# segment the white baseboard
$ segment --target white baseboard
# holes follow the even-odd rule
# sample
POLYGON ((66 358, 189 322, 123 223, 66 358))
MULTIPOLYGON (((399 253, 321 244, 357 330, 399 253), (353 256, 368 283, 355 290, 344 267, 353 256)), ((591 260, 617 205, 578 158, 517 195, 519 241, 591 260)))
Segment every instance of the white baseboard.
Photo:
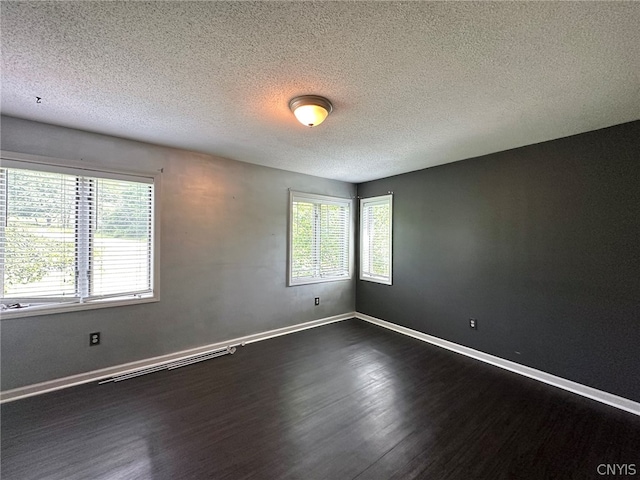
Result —
POLYGON ((640 403, 572 381, 538 370, 482 352, 408 328, 361 313, 356 312, 354 317, 391 330, 449 350, 519 374, 571 392, 600 402, 640 416, 640 403))
POLYGON ((236 338, 174 353, 146 359, 66 377, 0 392, 0 403, 3 403, 87 383, 105 379, 114 376, 152 367, 198 355, 229 346, 235 346, 244 345, 320 326, 356 317, 354 312, 349 312, 344 314, 333 316, 254 334, 236 338))

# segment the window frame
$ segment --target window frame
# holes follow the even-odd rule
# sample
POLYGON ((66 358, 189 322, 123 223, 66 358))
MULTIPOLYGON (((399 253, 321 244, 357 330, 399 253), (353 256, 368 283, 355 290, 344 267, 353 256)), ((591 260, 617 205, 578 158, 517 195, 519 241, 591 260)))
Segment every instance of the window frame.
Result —
POLYGON ((5 168, 16 168, 55 173, 59 173, 75 175, 83 175, 108 179, 145 182, 153 185, 152 219, 153 223, 152 235, 151 284, 151 293, 138 297, 131 297, 123 295, 108 295, 101 298, 94 298, 84 302, 73 301, 35 305, 16 309, 8 309, 0 310, 0 320, 62 313, 103 308, 158 302, 160 301, 160 240, 161 170, 151 172, 98 166, 71 160, 12 152, 1 150, 0 154, 1 166, 5 168))
POLYGON ((393 285, 393 193, 389 194, 365 198, 361 198, 359 204, 359 279, 362 280, 387 285, 393 285), (364 245, 365 237, 363 217, 363 212, 367 205, 372 204, 388 204, 389 206, 389 256, 388 260, 389 264, 389 278, 370 275, 365 274, 363 257, 364 255, 364 245))
POLYGON ((289 219, 288 224, 287 247, 288 252, 287 259, 287 286, 293 286, 351 280, 353 277, 353 246, 354 242, 353 223, 353 199, 347 198, 289 190, 289 219), (347 220, 346 225, 348 229, 347 236, 347 256, 348 274, 343 276, 313 277, 306 277, 303 279, 294 279, 292 274, 293 260, 293 217, 294 213, 293 204, 295 199, 309 200, 313 203, 328 205, 334 205, 345 206, 347 209, 347 220))

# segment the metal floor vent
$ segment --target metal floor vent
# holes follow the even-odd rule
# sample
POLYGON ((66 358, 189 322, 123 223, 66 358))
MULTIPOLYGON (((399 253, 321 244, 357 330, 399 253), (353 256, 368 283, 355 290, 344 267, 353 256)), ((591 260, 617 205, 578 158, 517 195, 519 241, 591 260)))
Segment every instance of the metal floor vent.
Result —
POLYGON ((122 381, 155 372, 165 370, 171 370, 217 357, 229 354, 234 354, 236 350, 236 346, 229 346, 223 348, 200 354, 194 355, 152 366, 143 368, 118 375, 115 375, 109 378, 99 382, 99 384, 122 381))

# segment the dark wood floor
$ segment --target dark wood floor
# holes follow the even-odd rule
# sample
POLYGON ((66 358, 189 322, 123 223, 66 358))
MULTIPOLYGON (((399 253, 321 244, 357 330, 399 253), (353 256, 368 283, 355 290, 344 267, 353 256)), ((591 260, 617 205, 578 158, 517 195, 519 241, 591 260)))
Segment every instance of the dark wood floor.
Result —
POLYGON ((349 320, 238 348, 237 353, 173 371, 165 371, 114 384, 90 384, 5 404, 1 408, 2 479, 13 479, 338 479, 555 479, 604 478, 596 470, 599 464, 633 464, 640 477, 640 418, 572 394, 360 321, 349 320))

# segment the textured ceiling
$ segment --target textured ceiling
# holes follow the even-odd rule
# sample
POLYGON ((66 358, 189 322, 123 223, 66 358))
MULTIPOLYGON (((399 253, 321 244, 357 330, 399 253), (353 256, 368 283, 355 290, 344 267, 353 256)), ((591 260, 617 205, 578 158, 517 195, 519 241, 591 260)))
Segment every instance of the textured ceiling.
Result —
POLYGON ((373 179, 640 119, 640 2, 482 2, 88 2, 1 2, 2 84, 2 114, 219 155, 238 160, 352 182, 373 179), (321 126, 311 129, 299 125, 288 109, 288 99, 301 94, 325 95, 334 103, 335 111, 321 126))

